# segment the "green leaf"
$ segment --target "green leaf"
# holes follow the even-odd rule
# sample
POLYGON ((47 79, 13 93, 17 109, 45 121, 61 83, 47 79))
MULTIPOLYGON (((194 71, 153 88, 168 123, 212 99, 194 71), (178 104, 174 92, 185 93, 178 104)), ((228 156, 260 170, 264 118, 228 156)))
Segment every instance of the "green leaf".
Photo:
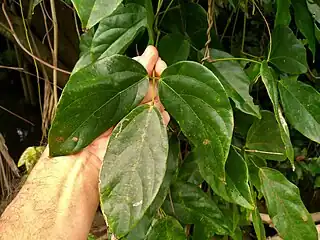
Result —
POLYGON ((122 54, 126 50, 128 46, 143 29, 147 27, 147 12, 145 8, 140 5, 136 4, 127 4, 127 5, 119 7, 116 11, 109 16, 105 18, 101 21, 92 41, 91 50, 91 56, 93 59, 102 58, 106 56, 111 56, 115 54, 122 54))
POLYGON ((277 10, 276 15, 274 28, 280 25, 288 26, 290 24, 291 20, 290 10, 291 0, 276 0, 277 10))
POLYGON ((153 30, 154 20, 154 14, 152 0, 126 0, 126 3, 134 3, 139 4, 145 8, 147 12, 147 22, 148 22, 147 26, 149 38, 149 45, 154 45, 154 34, 153 30))
POLYGON ((25 165, 27 172, 29 173, 40 158, 45 148, 44 146, 36 146, 38 147, 32 146, 34 147, 28 147, 22 154, 19 159, 17 166, 20 167, 24 165, 25 165))
POLYGON ((273 64, 280 70, 287 73, 294 74, 299 74, 307 72, 307 66, 308 68, 306 57, 306 51, 303 45, 295 36, 291 29, 287 27, 283 26, 277 26, 274 30, 272 34, 272 38, 273 42, 270 61, 273 64))
POLYGON ((205 179, 213 174, 223 181, 225 178, 225 164, 228 154, 232 136, 233 126, 233 117, 232 110, 227 95, 220 82, 210 70, 200 64, 193 62, 180 62, 167 68, 162 74, 159 84, 159 92, 161 100, 167 110, 179 124, 183 133, 194 146, 201 159, 198 164, 202 175, 205 179))
POLYGON ((170 186, 172 182, 174 182, 177 176, 177 173, 180 155, 180 144, 176 137, 172 136, 169 141, 169 149, 167 161, 167 165, 166 172, 158 193, 151 205, 137 225, 133 228, 125 238, 127 240, 144 240, 147 233, 151 225, 153 219, 159 209, 163 203, 169 191, 170 186))
POLYGON ((163 122, 160 112, 154 107, 147 105, 143 105, 136 108, 123 119, 120 122, 113 131, 109 142, 108 147, 100 174, 100 198, 102 211, 110 229, 118 238, 122 237, 135 227, 142 218, 156 197, 164 178, 166 167, 168 151, 168 142, 166 128, 163 122))
POLYGON ((274 76, 274 72, 273 72, 272 68, 268 67, 268 64, 265 60, 261 65, 261 74, 262 80, 267 90, 270 99, 273 105, 274 112, 278 125, 280 131, 280 135, 285 147, 286 156, 288 157, 291 162, 292 166, 294 166, 294 152, 292 144, 290 139, 290 135, 287 123, 282 114, 282 110, 280 106, 278 93, 277 82, 277 81, 274 76))
POLYGON ((160 56, 168 65, 169 66, 175 63, 180 61, 187 60, 190 50, 190 45, 188 41, 185 37, 180 34, 175 33, 177 34, 170 34, 166 35, 160 40, 159 45, 159 54, 160 56))
MULTIPOLYGON (((234 102, 237 108, 242 111, 248 114, 261 118, 259 107, 253 103, 253 100, 249 93, 250 81, 248 77, 239 63, 235 61, 219 61, 211 63, 206 62, 205 66, 207 66, 219 79, 223 85, 228 95, 234 102)), ((215 59, 233 58, 233 56, 225 52, 219 50, 211 49, 209 54, 215 59)))
POLYGON ((82 27, 86 29, 90 29, 92 27, 104 18, 108 16, 121 4, 122 0, 72 0, 72 2, 75 8, 82 23, 82 27))
POLYGON ((281 80, 279 83, 279 88, 282 106, 283 106, 286 117, 292 126, 304 135, 313 141, 320 143, 320 93, 311 86, 306 84, 299 81, 281 80))
POLYGON ((280 235, 285 240, 315 240, 318 236, 313 220, 304 205, 300 197, 299 190, 296 186, 287 180, 281 173, 276 170, 268 168, 261 168, 259 174, 262 184, 262 190, 267 204, 268 212, 272 220, 272 221, 280 235))
POLYGON ((257 206, 252 213, 252 220, 255 232, 258 240, 266 240, 266 235, 264 226, 258 209, 257 206))
POLYGON ((192 152, 188 154, 188 155, 184 160, 182 165, 179 169, 179 172, 178 179, 181 181, 192 183, 196 185, 198 185, 202 183, 203 181, 203 177, 201 176, 197 162, 196 155, 194 152, 192 152))
POLYGON ((314 19, 319 23, 320 23, 320 8, 319 4, 316 3, 316 1, 308 0, 306 2, 310 13, 311 13, 314 19))
POLYGON ((231 219, 224 215, 222 211, 218 207, 215 202, 206 195, 200 188, 193 184, 185 183, 178 182, 172 186, 171 191, 171 196, 172 202, 168 200, 165 201, 163 206, 166 211, 175 216, 184 224, 191 224, 202 223, 211 228, 214 233, 221 235, 228 235, 232 230, 232 223, 231 219))
POLYGON ((147 240, 165 240, 163 239, 170 240, 185 240, 187 239, 183 228, 180 224, 175 218, 169 216, 165 216, 167 217, 157 220, 157 221, 152 228, 146 239, 147 240))
POLYGON ((308 44, 310 49, 314 56, 315 58, 316 50, 316 44, 315 31, 314 22, 313 18, 308 9, 307 2, 307 0, 293 0, 292 3, 294 11, 295 22, 297 26, 301 33, 305 36, 308 41, 308 44))
POLYGON ((95 32, 93 28, 91 28, 85 33, 81 35, 80 40, 79 48, 80 50, 80 57, 89 52, 90 52, 90 50, 92 42, 94 35, 95 32))
POLYGON ((262 119, 256 119, 251 127, 248 132, 246 142, 246 151, 254 154, 262 158, 273 160, 281 161, 286 159, 286 153, 284 144, 282 140, 279 128, 277 122, 273 113, 268 111, 261 111, 262 119))
POLYGON ((226 182, 223 182, 213 175, 207 177, 207 181, 210 185, 215 193, 220 196, 227 201, 232 202, 249 209, 254 209, 254 203, 248 182, 249 179, 248 170, 246 163, 240 154, 236 152, 233 148, 230 148, 230 152, 226 164, 226 182))
POLYGON ((78 152, 89 144, 97 137, 109 128, 118 123, 120 119, 130 112, 134 107, 138 105, 147 93, 149 85, 149 79, 146 71, 143 66, 134 60, 120 55, 116 55, 111 57, 101 59, 85 68, 79 70, 71 76, 64 89, 58 105, 56 115, 51 127, 49 134, 49 147, 51 156, 56 156, 69 154, 78 152))
POLYGON ((247 163, 250 181, 250 182, 259 192, 259 193, 263 192, 261 190, 261 182, 259 176, 259 172, 260 168, 268 166, 267 165, 266 160, 257 156, 253 154, 251 154, 245 153, 245 159, 247 163))

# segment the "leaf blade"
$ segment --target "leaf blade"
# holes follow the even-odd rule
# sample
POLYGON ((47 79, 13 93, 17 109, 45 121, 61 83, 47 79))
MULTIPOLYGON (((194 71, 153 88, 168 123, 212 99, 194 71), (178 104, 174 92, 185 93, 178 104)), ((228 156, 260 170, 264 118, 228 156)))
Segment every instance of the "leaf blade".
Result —
MULTIPOLYGON (((206 66, 218 77, 225 89, 228 95, 235 103, 237 108, 245 113, 252 115, 258 118, 261 118, 259 106, 255 105, 252 98, 249 93, 250 81, 243 69, 238 62, 232 61, 218 61, 210 63, 206 62, 205 66, 206 66)), ((225 52, 215 49, 210 49, 210 56, 214 56, 214 59, 233 58, 233 56, 225 52)))
POLYGON ((306 84, 299 81, 281 80, 279 83, 279 88, 282 106, 283 106, 285 114, 288 120, 292 126, 304 135, 313 141, 320 143, 320 93, 312 87, 306 84))
POLYGON ((277 81, 274 77, 274 75, 271 68, 269 68, 267 63, 268 62, 264 61, 261 65, 261 74, 262 80, 267 90, 269 97, 271 100, 273 106, 275 117, 277 121, 280 132, 280 135, 285 147, 286 155, 289 159, 292 165, 293 167, 294 165, 294 152, 292 144, 290 139, 290 135, 289 131, 288 126, 282 114, 282 112, 279 101, 279 96, 278 92, 277 81))
POLYGON ((292 74, 299 74, 307 72, 307 67, 306 52, 304 47, 301 43, 295 36, 290 28, 283 26, 277 26, 274 30, 272 34, 273 43, 272 48, 270 62, 276 66, 279 69, 284 72, 292 74), (286 45, 281 43, 286 42, 286 45))
POLYGON ((100 174, 100 182, 99 186, 102 211, 112 232, 118 237, 123 237, 140 221, 155 198, 159 190, 165 174, 168 149, 168 142, 166 128, 163 123, 161 115, 156 108, 147 105, 143 105, 136 108, 125 117, 117 126, 114 130, 110 139, 100 174))
POLYGON ((262 184, 262 191, 266 200, 268 211, 273 223, 281 236, 285 240, 301 240, 299 239, 312 240, 317 239, 318 234, 310 214, 309 214, 302 201, 299 194, 299 189, 293 184, 288 181, 281 173, 276 170, 268 168, 260 168, 259 174, 262 184))
POLYGON ((65 155, 78 152, 89 144, 97 137, 109 128, 113 126, 123 117, 139 104, 144 97, 148 89, 148 78, 147 73, 143 66, 131 59, 120 55, 116 55, 109 58, 104 58, 86 67, 79 70, 73 74, 65 87, 58 105, 56 115, 51 127, 49 134, 49 146, 51 156, 65 155))
POLYGON ((211 174, 215 174, 219 178, 225 180, 225 170, 224 168, 230 146, 233 128, 233 116, 231 107, 227 96, 221 84, 211 71, 199 64, 194 62, 180 62, 167 68, 162 74, 159 84, 159 95, 164 106, 177 121, 186 137, 192 142, 195 148, 202 151, 201 161, 199 165, 201 173, 204 177, 211 174), (210 155, 215 157, 210 159, 210 155))
POLYGON ((109 16, 103 19, 100 23, 98 29, 97 29, 93 38, 91 47, 90 52, 93 59, 102 58, 107 56, 111 56, 115 54, 122 54, 127 48, 129 44, 133 41, 140 31, 147 27, 147 14, 146 10, 142 5, 131 3, 120 7, 109 16))
POLYGON ((121 4, 122 0, 108 0, 107 2, 103 0, 71 0, 77 12, 82 23, 82 27, 86 29, 89 29, 99 22, 100 20, 109 15, 121 4))

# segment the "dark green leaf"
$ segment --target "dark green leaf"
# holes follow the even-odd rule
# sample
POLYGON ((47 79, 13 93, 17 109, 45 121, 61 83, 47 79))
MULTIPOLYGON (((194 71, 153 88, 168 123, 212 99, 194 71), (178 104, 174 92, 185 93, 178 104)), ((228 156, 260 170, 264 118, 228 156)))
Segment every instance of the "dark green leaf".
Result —
POLYGON ((210 70, 200 64, 193 62, 180 62, 167 68, 162 74, 159 84, 159 92, 162 103, 179 124, 183 133, 193 144, 201 160, 198 162, 201 174, 205 178, 213 174, 223 181, 225 178, 225 163, 228 155, 233 129, 233 116, 231 107, 227 96, 220 82, 210 70))
POLYGON ((299 81, 281 80, 279 83, 279 88, 282 106, 283 106, 286 117, 292 126, 304 135, 314 141, 320 143, 320 93, 311 86, 306 84, 299 81))
POLYGON ((267 205, 269 214, 272 220, 272 221, 280 235, 285 240, 316 240, 318 236, 315 226, 311 217, 304 205, 300 197, 299 190, 296 186, 287 180, 281 173, 276 170, 267 168, 261 168, 259 174, 262 184, 262 189, 267 205))
POLYGON ((251 115, 246 114, 238 110, 235 110, 234 113, 234 123, 235 121, 234 132, 235 132, 239 134, 243 137, 246 138, 248 131, 253 123, 255 119, 256 118, 251 115))
POLYGON ((295 15, 294 13, 295 22, 301 33, 305 36, 308 41, 308 44, 310 49, 314 56, 315 56, 316 52, 316 42, 315 33, 314 22, 313 18, 308 9, 307 2, 307 0, 293 0, 292 3, 294 11, 295 15))
POLYGON ((209 227, 215 233, 221 235, 228 235, 228 233, 232 231, 232 220, 223 214, 214 201, 209 198, 200 188, 193 184, 183 183, 180 182, 173 185, 171 189, 171 196, 172 202, 166 200, 163 206, 165 210, 178 218, 182 223, 187 224, 191 224, 202 223, 209 227))
POLYGON ((254 154, 262 158, 281 161, 287 159, 286 155, 284 143, 282 141, 279 128, 277 122, 273 113, 268 111, 261 111, 262 119, 256 119, 255 121, 249 130, 246 141, 246 151, 254 154))
POLYGON ((139 4, 145 8, 147 12, 147 20, 148 26, 147 26, 149 38, 149 43, 150 45, 154 45, 154 34, 153 30, 154 20, 154 13, 153 9, 152 0, 126 0, 127 3, 134 3, 139 4))
POLYGON ((182 165, 179 170, 178 180, 191 183, 198 185, 202 183, 203 181, 203 177, 201 176, 197 162, 196 155, 194 152, 190 152, 192 153, 189 153, 185 160, 184 160, 182 165))
POLYGON ((255 83, 260 75, 260 64, 256 63, 251 63, 249 67, 245 69, 245 71, 249 79, 250 83, 251 84, 255 83))
POLYGON ((255 232, 258 240, 266 240, 266 235, 264 226, 258 209, 257 206, 252 213, 252 220, 255 232))
POLYGON ((111 57, 101 59, 85 68, 79 70, 71 76, 65 87, 58 105, 56 115, 51 127, 49 134, 49 147, 51 156, 56 156, 69 154, 77 152, 84 148, 102 133, 119 122, 119 120, 131 111, 134 107, 138 105, 147 93, 149 85, 149 81, 147 73, 143 66, 134 60, 120 55, 116 55, 111 57))
POLYGON ((187 39, 186 39, 180 34, 168 34, 161 39, 159 43, 159 52, 160 56, 168 65, 168 66, 173 64, 179 61, 187 60, 190 50, 190 45, 187 39))
POLYGON ((294 152, 292 144, 290 139, 290 135, 287 123, 282 114, 282 110, 280 106, 279 99, 277 84, 277 80, 275 79, 273 70, 268 65, 266 61, 262 61, 264 62, 261 65, 261 74, 262 80, 267 90, 270 99, 273 105, 274 112, 278 125, 280 131, 280 135, 285 147, 286 156, 290 159, 292 166, 294 166, 294 152))
POLYGON ((122 54, 127 48, 129 44, 133 41, 140 31, 147 27, 147 13, 145 8, 140 5, 136 4, 127 4, 127 5, 119 7, 116 11, 109 16, 105 18, 101 21, 92 41, 91 51, 91 55, 94 60, 100 57, 111 56, 114 54, 122 54))
POLYGON ((251 154, 245 153, 245 159, 247 163, 250 180, 250 183, 254 185, 257 190, 261 193, 261 182, 259 176, 259 172, 260 168, 268 166, 267 165, 266 160, 263 159, 253 154, 251 154))
POLYGON ((249 209, 254 209, 254 202, 251 196, 252 196, 248 182, 248 169, 246 163, 240 154, 236 152, 233 148, 230 148, 230 152, 226 164, 226 182, 223 182, 213 175, 211 176, 207 176, 207 181, 210 185, 215 193, 230 202, 232 202, 249 209))
POLYGON ((144 240, 147 233, 151 225, 153 218, 163 203, 168 193, 171 183, 176 180, 179 161, 180 152, 180 148, 179 141, 175 137, 171 137, 169 143, 169 151, 168 155, 166 172, 158 193, 156 197, 143 217, 135 227, 129 233, 125 238, 127 240, 144 240))
POLYGON ((108 223, 110 230, 118 237, 122 237, 128 233, 140 221, 155 198, 163 181, 166 170, 166 166, 168 151, 168 144, 167 133, 161 115, 157 109, 148 105, 143 105, 136 108, 123 119, 120 122, 114 130, 111 136, 100 174, 100 189, 101 209, 108 223))
POLYGON ((90 52, 92 41, 92 40, 94 36, 94 28, 91 28, 85 33, 81 35, 79 47, 80 51, 80 57, 89 52, 90 52))
POLYGON ((272 49, 270 61, 279 69, 284 72, 292 74, 299 74, 307 72, 306 50, 303 45, 295 36, 291 29, 287 27, 283 26, 277 26, 274 30, 272 34, 272 49))
MULTIPOLYGON (((234 102, 237 108, 245 113, 250 114, 259 118, 261 117, 259 107, 253 103, 253 100, 249 93, 250 80, 239 63, 235 61, 218 61, 213 63, 206 62, 206 66, 217 76, 223 85, 228 95, 234 102)), ((225 52, 214 49, 210 49, 210 54, 214 59, 233 58, 233 56, 225 52)))
POLYGON ((237 227, 233 233, 231 235, 232 239, 235 240, 242 240, 243 238, 243 234, 241 229, 239 228, 241 227, 237 227))
MULTIPOLYGON (((276 0, 277 10, 276 14, 275 25, 274 26, 276 27, 280 25, 288 26, 290 24, 291 20, 290 10, 291 0, 276 0)), ((296 0, 292 0, 294 1, 296 0)))
POLYGON ((146 239, 147 240, 185 240, 186 238, 183 227, 180 224, 175 218, 168 216, 167 217, 157 220, 157 221, 152 228, 146 239))
POLYGON ((82 27, 86 29, 90 29, 92 27, 105 17, 108 16, 121 4, 122 0, 106 0, 108 1, 100 0, 72 0, 72 2, 77 12, 82 23, 82 27))

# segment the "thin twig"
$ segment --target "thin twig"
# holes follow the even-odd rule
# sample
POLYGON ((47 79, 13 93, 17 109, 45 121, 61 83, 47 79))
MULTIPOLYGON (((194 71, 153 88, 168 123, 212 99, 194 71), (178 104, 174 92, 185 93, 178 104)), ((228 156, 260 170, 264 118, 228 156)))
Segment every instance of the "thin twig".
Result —
POLYGON ((262 12, 258 6, 255 2, 256 1, 252 0, 253 3, 258 10, 262 17, 266 25, 268 31, 269 37, 269 48, 267 60, 268 62, 270 59, 272 47, 272 36, 270 28, 268 23, 265 17, 262 12))
MULTIPOLYGON (((50 0, 50 2, 52 17, 54 29, 54 39, 53 54, 52 59, 53 57, 53 64, 56 68, 58 65, 58 25, 56 13, 55 4, 55 0, 50 0)), ((57 83, 57 71, 55 68, 53 71, 53 87, 54 105, 56 107, 58 102, 57 83)))
POLYGON ((58 71, 66 74, 69 75, 71 74, 71 72, 61 69, 52 65, 48 63, 36 56, 29 52, 23 45, 20 41, 15 32, 11 21, 5 9, 5 3, 2 3, 2 10, 8 23, 10 28, 10 32, 12 36, 13 36, 20 48, 27 53, 27 54, 35 59, 46 66, 50 68, 54 69, 58 71))
POLYGON ((1 109, 7 112, 20 119, 33 126, 35 126, 35 124, 28 120, 24 118, 9 110, 0 105, 0 109, 1 109))
POLYGON ((207 61, 212 63, 216 62, 225 61, 244 61, 253 62, 259 64, 261 64, 261 62, 251 59, 245 58, 229 58, 213 59, 209 58, 208 60, 207 58, 207 61))
POLYGON ((53 48, 51 43, 50 34, 50 33, 53 28, 53 26, 50 27, 50 29, 48 29, 47 16, 44 9, 45 8, 45 4, 42 2, 40 3, 42 14, 43 14, 43 18, 46 31, 46 33, 43 38, 42 43, 44 43, 44 40, 47 38, 48 43, 51 53, 53 52, 53 48))

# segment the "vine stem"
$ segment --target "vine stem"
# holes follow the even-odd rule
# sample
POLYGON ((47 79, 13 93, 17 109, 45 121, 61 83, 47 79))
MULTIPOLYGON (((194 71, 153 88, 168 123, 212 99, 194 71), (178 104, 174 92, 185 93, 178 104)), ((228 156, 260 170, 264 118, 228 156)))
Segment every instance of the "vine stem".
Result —
POLYGON ((258 6, 255 2, 254 0, 252 0, 252 1, 254 5, 258 10, 262 17, 266 25, 268 31, 269 37, 269 48, 267 60, 268 62, 270 59, 272 47, 272 36, 270 28, 268 23, 265 17, 262 12, 258 6))
POLYGON ((160 10, 162 6, 163 2, 163 0, 158 0, 157 10, 155 15, 154 30, 156 34, 156 38, 155 47, 159 46, 158 45, 160 34, 160 32, 158 28, 159 16, 160 10))
MULTIPOLYGON (((51 11, 54 34, 53 45, 53 52, 52 56, 53 60, 53 64, 57 69, 58 63, 58 25, 56 13, 55 4, 55 0, 50 0, 51 11)), ((54 105, 56 109, 56 107, 58 102, 57 83, 57 70, 55 69, 53 69, 53 87, 54 105)))
POLYGON ((15 32, 11 21, 10 18, 9 18, 5 8, 5 2, 3 2, 2 5, 2 10, 8 23, 10 30, 11 35, 12 35, 16 42, 22 50, 28 54, 30 56, 46 66, 52 69, 56 69, 58 71, 66 74, 69 75, 71 74, 71 72, 61 69, 50 64, 38 57, 33 54, 23 46, 23 45, 17 36, 15 32))
POLYGON ((245 58, 223 58, 219 59, 207 59, 208 62, 212 62, 212 63, 216 62, 225 61, 244 61, 253 62, 259 64, 261 64, 261 62, 251 59, 245 58))
POLYGON ((28 120, 9 110, 4 107, 0 105, 0 109, 1 109, 20 119, 29 124, 33 126, 35 126, 35 124, 28 120))

